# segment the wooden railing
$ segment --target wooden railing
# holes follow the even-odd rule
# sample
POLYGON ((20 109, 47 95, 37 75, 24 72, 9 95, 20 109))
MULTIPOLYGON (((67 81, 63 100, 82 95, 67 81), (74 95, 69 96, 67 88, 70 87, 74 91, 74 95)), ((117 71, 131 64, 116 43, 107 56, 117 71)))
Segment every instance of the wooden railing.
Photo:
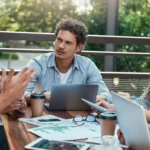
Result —
MULTIPOLYGON (((102 75, 106 84, 109 88, 110 90, 119 91, 119 90, 123 91, 127 91, 131 93, 133 95, 140 95, 143 90, 148 86, 150 79, 150 73, 146 73, 128 72, 101 72, 102 75)), ((110 44, 129 44, 146 45, 150 45, 150 38, 148 37, 138 37, 120 36, 116 36, 96 35, 88 35, 88 43, 110 44)), ((0 31, 0 41, 9 40, 15 40, 36 41, 54 41, 55 37, 54 33, 45 33, 25 32, 14 32, 0 31)), ((86 55, 90 54, 93 55, 98 55, 125 56, 125 55, 132 56, 150 56, 150 53, 132 52, 122 52, 102 51, 95 51, 89 50, 87 51, 85 50, 81 52, 81 54, 86 55)), ((37 49, 17 48, 0 48, 0 52, 18 52, 25 53, 23 52, 30 53, 43 53, 52 52, 48 49, 37 49)))

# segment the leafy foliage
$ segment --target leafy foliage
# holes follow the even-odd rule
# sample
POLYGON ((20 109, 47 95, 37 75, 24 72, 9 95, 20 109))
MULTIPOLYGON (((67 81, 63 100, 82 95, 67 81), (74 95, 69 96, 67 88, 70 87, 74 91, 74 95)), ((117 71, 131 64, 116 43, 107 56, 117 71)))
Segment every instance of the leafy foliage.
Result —
MULTIPOLYGON (((126 36, 146 36, 146 37, 150 36, 150 26, 149 22, 150 18, 150 1, 148 0, 140 0, 134 1, 126 0, 120 0, 119 19, 118 27, 118 31, 119 35, 126 36)), ((144 56, 139 57, 135 56, 136 57, 126 56, 124 57, 117 57, 117 71, 141 71, 150 71, 150 58, 148 57, 142 57, 144 56)), ((117 51, 130 52, 148 52, 150 51, 150 47, 149 46, 133 45, 125 45, 121 46, 118 46, 118 47, 117 51)))
MULTIPOLYGON (((89 34, 96 35, 105 35, 106 16, 107 6, 107 1, 103 0, 93 0, 91 1, 93 8, 91 11, 87 12, 85 12, 79 15, 77 19, 81 20, 85 23, 88 28, 89 34)), ((104 59, 104 58, 105 57, 101 56, 88 55, 96 64, 100 69, 102 69, 104 64, 103 65, 104 59)), ((104 51, 104 45, 102 44, 86 44, 88 45, 84 48, 87 50, 96 51, 94 50, 104 51)))
MULTIPOLYGON (((39 32, 54 32, 56 23, 62 18, 66 16, 67 17, 72 17, 80 20, 84 22, 87 26, 90 34, 101 35, 105 35, 106 18, 107 4, 107 0, 91 0, 91 2, 93 9, 86 12, 76 12, 76 7, 72 4, 71 0, 63 0, 59 1, 53 0, 0 0, 1 3, 0 8, 0 30, 9 31, 39 32)), ((128 0, 120 0, 119 3, 118 28, 118 35, 123 36, 143 36, 150 37, 150 26, 149 22, 150 18, 150 0, 138 0, 134 1, 128 0)), ((116 59, 116 71, 150 71, 150 58, 148 57, 118 56, 116 59)), ((117 45, 117 51, 128 52, 149 52, 150 48, 149 46, 131 45, 117 45)), ((103 56, 94 56, 88 55, 95 62, 97 66, 103 70, 103 63, 104 61, 103 56)), ((87 50, 100 50, 104 51, 104 45, 100 44, 89 44, 84 48, 87 50)), ((25 44, 30 45, 35 44, 45 48, 48 48, 54 44, 50 42, 38 42, 30 41, 25 44)))
MULTIPOLYGON (((8 59, 9 58, 9 54, 6 52, 2 52, 4 53, 0 53, 0 59, 8 59)), ((12 56, 12 60, 18 60, 19 59, 17 54, 13 53, 12 56)))

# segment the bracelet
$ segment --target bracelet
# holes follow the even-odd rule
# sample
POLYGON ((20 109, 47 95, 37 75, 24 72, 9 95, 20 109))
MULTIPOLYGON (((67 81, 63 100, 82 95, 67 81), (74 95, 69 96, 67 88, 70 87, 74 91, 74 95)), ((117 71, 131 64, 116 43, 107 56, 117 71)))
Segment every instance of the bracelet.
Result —
POLYGON ((43 91, 39 94, 43 94, 48 91, 45 90, 43 91))

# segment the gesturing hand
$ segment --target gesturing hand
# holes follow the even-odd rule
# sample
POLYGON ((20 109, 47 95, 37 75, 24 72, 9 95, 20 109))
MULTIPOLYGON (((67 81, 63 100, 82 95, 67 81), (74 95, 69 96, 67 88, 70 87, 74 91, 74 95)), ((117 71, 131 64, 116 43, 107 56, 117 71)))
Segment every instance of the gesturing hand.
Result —
POLYGON ((25 90, 27 85, 33 78, 35 74, 33 69, 30 69, 26 67, 16 75, 14 75, 14 69, 10 69, 8 76, 6 76, 6 72, 4 68, 2 68, 1 85, 1 94, 4 94, 7 98, 7 100, 11 102, 17 100, 21 98, 25 90))

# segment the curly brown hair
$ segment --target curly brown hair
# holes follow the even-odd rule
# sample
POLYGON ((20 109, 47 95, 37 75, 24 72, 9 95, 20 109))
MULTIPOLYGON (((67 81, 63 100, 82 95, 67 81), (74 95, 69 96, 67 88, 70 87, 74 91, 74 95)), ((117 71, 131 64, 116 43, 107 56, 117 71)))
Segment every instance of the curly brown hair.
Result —
POLYGON ((57 37, 59 31, 61 30, 65 30, 69 31, 74 34, 75 34, 76 38, 77 45, 81 44, 85 44, 85 43, 87 39, 88 32, 87 28, 84 23, 77 20, 70 18, 66 18, 68 19, 61 19, 56 26, 55 35, 57 37))

